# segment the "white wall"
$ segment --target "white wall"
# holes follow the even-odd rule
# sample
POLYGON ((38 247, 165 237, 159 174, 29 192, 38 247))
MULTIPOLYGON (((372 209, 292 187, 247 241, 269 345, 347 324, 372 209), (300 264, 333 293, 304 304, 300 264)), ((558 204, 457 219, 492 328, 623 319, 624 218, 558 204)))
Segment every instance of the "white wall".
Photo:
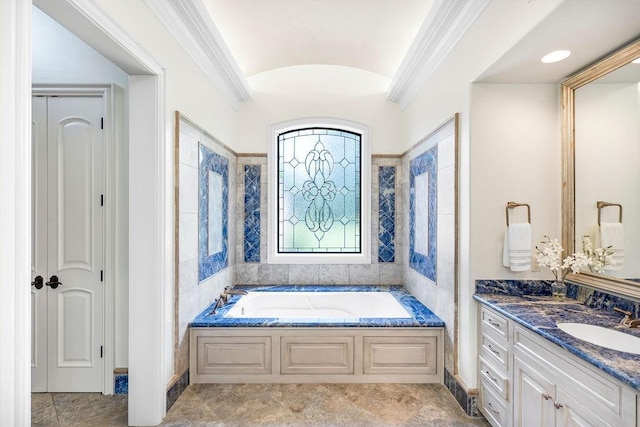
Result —
POLYGON ((37 8, 33 6, 32 73, 32 79, 34 83, 114 83, 128 91, 129 76, 122 70, 80 39, 37 8))
MULTIPOLYGON (((96 0, 95 3, 114 19, 119 25, 159 63, 167 70, 165 77, 165 97, 166 149, 168 154, 166 166, 169 171, 174 170, 175 162, 173 149, 175 136, 174 129, 174 121, 175 111, 179 111, 221 142, 233 148, 236 125, 236 114, 234 110, 195 63, 181 45, 158 19, 143 1, 115 0, 96 0)), ((166 280, 165 296, 166 319, 171 322, 164 325, 165 340, 166 382, 171 383, 175 370, 173 353, 174 349, 174 324, 175 320, 174 303, 174 280, 166 280)), ((165 189, 167 214, 169 223, 174 223, 174 189, 173 174, 169 172, 170 178, 165 189)), ((172 230, 169 230, 166 250, 170 260, 175 257, 175 248, 172 230)), ((167 277, 174 277, 173 265, 168 265, 165 273, 167 277)))
MULTIPOLYGON (((603 201, 622 204, 625 242, 624 252, 626 260, 637 260, 640 256, 640 227, 636 226, 640 213, 640 195, 635 184, 640 180, 640 86, 636 83, 622 83, 620 84, 591 84, 584 86, 576 91, 576 151, 575 155, 576 199, 576 248, 580 249, 581 236, 590 235, 594 244, 597 227, 597 201, 603 201)), ((607 273, 625 278, 640 278, 640 265, 627 261, 621 270, 607 273)), ((617 222, 619 211, 617 207, 602 209, 602 221, 617 222)))
MULTIPOLYGON (((549 271, 515 273, 502 266, 502 255, 504 232, 506 228, 505 207, 508 201, 527 203, 531 205, 531 220, 532 238, 534 246, 545 235, 561 239, 561 136, 560 88, 558 84, 535 84, 529 85, 501 84, 473 84, 471 92, 470 190, 471 227, 470 250, 473 255, 470 260, 471 280, 482 279, 534 279, 551 278, 549 271)), ((516 208, 510 214, 510 223, 527 222, 527 208, 516 208)))
MULTIPOLYGON (((235 150, 236 113, 220 93, 206 77, 179 43, 143 1, 117 0, 94 0, 97 4, 119 24, 133 39, 147 50, 151 56, 167 70, 166 82, 167 126, 168 143, 173 144, 174 112, 179 111, 207 132, 229 147, 235 150)), ((170 164, 173 168, 173 158, 170 164)))
MULTIPOLYGON (((471 184, 474 192, 485 185, 489 186, 492 182, 486 182, 481 173, 472 177, 471 167, 502 168, 501 152, 493 152, 489 163, 483 165, 482 160, 475 158, 476 153, 482 149, 483 142, 475 138, 471 124, 472 117, 480 111, 471 105, 472 92, 471 83, 489 66, 493 63, 550 12, 560 4, 562 0, 552 0, 531 2, 503 0, 493 0, 417 95, 403 113, 401 119, 402 140, 400 150, 405 150, 423 138, 456 112, 460 113, 459 140, 459 218, 458 313, 459 319, 458 342, 458 379, 469 387, 476 387, 476 332, 476 305, 472 298, 475 287, 475 264, 471 266, 471 259, 484 259, 485 250, 470 246, 474 230, 470 229, 470 225, 477 214, 471 203, 471 184), (471 146, 477 147, 472 153, 471 146)), ((548 233, 559 232, 560 216, 559 196, 556 204, 541 207, 557 218, 557 229, 548 233)), ((486 228, 494 240, 501 238, 504 229, 502 225, 496 228, 486 228)), ((500 190, 493 195, 505 203, 510 194, 501 194, 500 190)), ((557 184, 542 191, 559 191, 560 181, 557 184)), ((501 259, 498 255, 492 263, 499 267, 501 259)), ((509 128, 512 123, 502 123, 509 128)))
POLYGON ((337 118, 359 122, 370 127, 370 138, 373 154, 397 152, 400 139, 400 110, 399 106, 386 100, 386 91, 390 79, 374 73, 347 67, 324 65, 303 65, 276 69, 256 75, 248 79, 252 89, 253 99, 241 105, 238 111, 238 123, 237 140, 233 147, 237 152, 256 153, 268 153, 268 144, 269 129, 273 124, 300 118, 317 117, 337 118))
MULTIPOLYGON (((37 8, 33 6, 32 79, 34 84, 51 84, 58 83, 81 84, 109 84, 114 83, 122 89, 122 100, 125 107, 123 117, 127 117, 126 107, 129 89, 129 75, 37 8)), ((119 132, 122 137, 116 143, 118 173, 117 180, 118 211, 116 220, 118 224, 116 243, 117 260, 115 262, 116 269, 115 310, 115 368, 128 367, 128 186, 128 155, 127 124, 125 119, 119 132)))

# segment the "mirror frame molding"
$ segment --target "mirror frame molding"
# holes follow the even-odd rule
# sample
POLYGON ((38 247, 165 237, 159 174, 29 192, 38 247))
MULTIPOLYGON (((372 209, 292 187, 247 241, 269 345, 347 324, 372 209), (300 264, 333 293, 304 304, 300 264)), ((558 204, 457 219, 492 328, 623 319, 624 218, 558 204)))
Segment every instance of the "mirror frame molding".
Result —
MULTIPOLYGON (((561 85, 562 113, 562 171, 563 177, 562 200, 562 241, 566 252, 570 254, 575 252, 575 90, 623 66, 640 57, 640 38, 595 63, 564 81, 561 85)), ((584 286, 625 297, 640 300, 640 283, 632 281, 588 272, 589 273, 569 274, 567 280, 584 286)))

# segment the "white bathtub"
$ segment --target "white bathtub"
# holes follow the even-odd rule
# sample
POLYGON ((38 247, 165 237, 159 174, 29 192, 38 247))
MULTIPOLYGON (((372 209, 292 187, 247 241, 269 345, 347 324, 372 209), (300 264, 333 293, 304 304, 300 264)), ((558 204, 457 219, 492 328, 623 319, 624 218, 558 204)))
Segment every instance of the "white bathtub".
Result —
POLYGON ((252 292, 240 298, 224 317, 233 318, 325 318, 329 319, 372 318, 411 318, 411 316, 403 306, 388 292, 252 292))

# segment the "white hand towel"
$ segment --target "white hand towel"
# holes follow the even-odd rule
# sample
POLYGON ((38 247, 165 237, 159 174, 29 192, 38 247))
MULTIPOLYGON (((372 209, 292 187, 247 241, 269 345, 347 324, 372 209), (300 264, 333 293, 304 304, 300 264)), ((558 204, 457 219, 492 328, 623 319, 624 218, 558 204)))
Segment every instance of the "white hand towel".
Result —
POLYGON ((611 247, 609 250, 613 252, 612 257, 616 265, 606 266, 604 270, 619 270, 623 268, 624 264, 624 231, 623 224, 619 222, 615 223, 608 223, 602 222, 599 229, 599 239, 601 247, 604 248, 611 247))
POLYGON ((531 268, 531 228, 529 223, 516 223, 508 226, 505 235, 505 239, 503 255, 503 265, 510 268, 510 270, 515 272, 522 271, 529 271, 531 268))

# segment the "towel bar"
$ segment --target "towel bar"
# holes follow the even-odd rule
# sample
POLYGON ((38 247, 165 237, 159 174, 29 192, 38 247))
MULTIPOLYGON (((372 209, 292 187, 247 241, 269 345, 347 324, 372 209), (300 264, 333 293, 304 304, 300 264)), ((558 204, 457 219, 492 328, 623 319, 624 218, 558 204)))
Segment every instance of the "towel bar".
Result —
POLYGON ((522 206, 527 207, 528 215, 528 222, 530 225, 531 221, 531 210, 529 204, 524 203, 508 202, 506 206, 505 213, 506 211, 506 223, 508 227, 509 225, 509 209, 511 209, 522 206))
POLYGON ((621 204, 605 202, 603 201, 597 201, 598 217, 598 225, 601 225, 601 212, 602 208, 614 206, 617 206, 619 209, 619 222, 622 223, 622 211, 623 209, 621 204))

